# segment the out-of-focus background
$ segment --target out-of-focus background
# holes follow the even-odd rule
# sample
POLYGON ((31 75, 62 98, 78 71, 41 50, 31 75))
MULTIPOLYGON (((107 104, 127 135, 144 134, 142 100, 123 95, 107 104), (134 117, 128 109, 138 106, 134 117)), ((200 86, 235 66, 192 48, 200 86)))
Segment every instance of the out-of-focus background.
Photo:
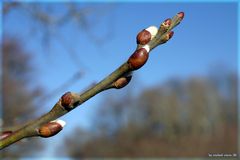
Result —
POLYGON ((185 11, 185 17, 181 24, 175 29, 174 37, 167 43, 153 50, 147 64, 133 75, 133 79, 128 86, 120 90, 109 90, 94 97, 62 118, 67 124, 61 132, 52 138, 33 138, 25 139, 1 151, 1 157, 20 158, 64 158, 68 159, 113 157, 118 158, 181 157, 207 157, 211 154, 237 154, 238 89, 237 22, 237 3, 163 3, 158 2, 140 3, 122 3, 50 2, 37 2, 31 3, 15 1, 2 2, 1 41, 1 87, 1 128, 7 128, 20 125, 49 111, 62 94, 67 91, 82 92, 106 76, 124 62, 132 53, 136 46, 136 36, 138 32, 151 25, 159 26, 163 21, 181 11, 185 11))

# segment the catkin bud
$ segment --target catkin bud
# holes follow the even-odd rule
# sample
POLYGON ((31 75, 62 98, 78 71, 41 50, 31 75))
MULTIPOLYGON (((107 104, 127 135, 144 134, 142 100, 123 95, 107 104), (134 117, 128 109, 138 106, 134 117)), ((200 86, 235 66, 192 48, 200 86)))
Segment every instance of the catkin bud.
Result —
POLYGON ((114 84, 114 85, 116 89, 120 89, 126 86, 131 80, 132 76, 130 75, 131 76, 122 77, 115 81, 114 84))
POLYGON ((61 131, 65 125, 66 123, 64 121, 60 120, 54 120, 56 121, 52 121, 46 124, 45 124, 39 128, 38 133, 39 131, 39 136, 46 138, 51 137, 55 135, 61 131))
POLYGON ((144 29, 143 31, 142 29, 142 31, 138 33, 137 38, 137 44, 145 45, 146 44, 151 40, 151 33, 148 31, 144 29))
POLYGON ((129 64, 131 69, 134 70, 136 70, 140 68, 145 64, 148 59, 148 55, 149 56, 147 49, 146 51, 146 48, 141 48, 137 50, 130 56, 130 58, 128 60, 128 64, 129 64))

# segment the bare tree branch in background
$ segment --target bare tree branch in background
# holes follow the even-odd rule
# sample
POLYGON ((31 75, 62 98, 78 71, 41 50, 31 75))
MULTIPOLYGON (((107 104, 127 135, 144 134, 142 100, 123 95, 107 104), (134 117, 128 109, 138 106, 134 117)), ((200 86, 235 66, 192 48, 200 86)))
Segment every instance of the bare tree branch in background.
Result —
MULTIPOLYGON (((42 89, 34 84, 33 85, 35 75, 34 73, 34 68, 31 63, 31 57, 27 51, 22 46, 17 39, 8 38, 10 39, 4 39, 1 45, 2 48, 1 53, 3 61, 2 62, 2 68, 1 83, 2 87, 1 94, 2 103, 1 109, 2 113, 0 118, 2 123, 0 127, 2 133, 2 129, 8 130, 12 132, 22 127, 22 124, 37 117, 37 113, 39 110, 39 103, 35 103, 37 97, 41 97, 43 94, 42 89), (8 127, 11 126, 11 128, 8 127)), ((23 155, 28 155, 28 153, 37 151, 35 149, 41 149, 42 145, 38 139, 34 139, 31 142, 27 140, 17 143, 14 147, 7 150, 1 151, 1 158, 12 157, 17 158, 23 155)))
POLYGON ((114 5, 107 5, 100 7, 96 7, 88 5, 86 6, 77 5, 74 3, 59 3, 58 6, 62 10, 60 14, 56 14, 55 9, 56 11, 56 5, 51 4, 45 5, 38 3, 33 3, 9 2, 3 2, 3 20, 7 20, 7 16, 13 11, 16 10, 26 15, 26 18, 29 18, 29 20, 35 22, 29 25, 29 30, 33 30, 30 33, 30 39, 32 40, 33 36, 37 33, 41 34, 42 40, 42 44, 45 49, 48 50, 50 49, 51 43, 53 40, 58 41, 59 44, 65 48, 71 59, 73 63, 78 67, 83 63, 79 59, 78 55, 72 46, 69 45, 60 32, 63 26, 70 24, 74 27, 84 30, 91 40, 96 44, 106 42, 104 39, 110 34, 112 38, 113 36, 112 28, 113 29, 112 25, 105 25, 108 27, 106 35, 100 38, 93 34, 92 30, 101 20, 105 15, 114 5))
MULTIPOLYGON (((60 93, 62 89, 66 89, 74 84, 84 75, 78 76, 81 71, 82 74, 87 67, 79 58, 79 54, 72 45, 72 42, 68 42, 68 41, 61 32, 64 26, 69 25, 74 28, 78 28, 79 32, 82 30, 88 35, 90 40, 94 43, 98 43, 107 42, 103 40, 105 39, 107 35, 111 34, 111 37, 113 37, 112 29, 113 27, 109 25, 106 25, 108 32, 99 39, 92 31, 106 14, 113 6, 113 5, 94 6, 90 5, 82 5, 78 3, 50 3, 47 5, 37 2, 33 3, 15 2, 3 2, 3 21, 6 22, 8 21, 8 16, 10 16, 12 12, 16 12, 22 15, 29 20, 29 25, 27 26, 29 31, 29 35, 23 35, 25 40, 27 36, 28 41, 32 41, 38 37, 35 35, 40 35, 41 40, 42 48, 46 48, 45 49, 44 53, 50 52, 51 47, 54 42, 58 43, 65 51, 69 57, 71 61, 79 70, 74 76, 69 78, 69 81, 64 83, 60 86, 56 87, 56 89, 48 93, 44 96, 39 98, 39 100, 44 100, 46 97, 51 98, 60 93), (57 12, 55 11, 60 8, 62 12, 57 12)), ((79 38, 83 36, 79 34, 79 38)), ((51 58, 46 58, 44 59, 48 60, 51 58)), ((109 19, 109 20, 111 24, 111 20, 109 19)))

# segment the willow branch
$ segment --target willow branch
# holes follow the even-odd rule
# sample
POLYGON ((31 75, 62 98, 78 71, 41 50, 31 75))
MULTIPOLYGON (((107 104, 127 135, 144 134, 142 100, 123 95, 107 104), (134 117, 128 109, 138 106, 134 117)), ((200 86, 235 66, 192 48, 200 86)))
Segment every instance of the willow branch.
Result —
POLYGON ((173 35, 173 31, 171 31, 174 27, 178 25, 183 18, 185 13, 181 12, 175 16, 171 19, 167 19, 161 24, 159 28, 151 26, 145 29, 138 33, 137 38, 137 45, 136 49, 129 59, 113 72, 101 81, 86 91, 81 94, 74 93, 70 92, 65 93, 58 101, 49 112, 45 114, 39 118, 30 122, 14 132, 2 133, 0 144, 0 150, 24 138, 36 136, 45 137, 50 137, 56 135, 64 126, 65 122, 56 119, 60 117, 74 109, 97 94, 105 90, 112 89, 112 88, 119 89, 125 87, 130 81, 132 77, 132 72, 140 68, 147 62, 149 55, 150 51, 159 45, 166 43, 173 35))

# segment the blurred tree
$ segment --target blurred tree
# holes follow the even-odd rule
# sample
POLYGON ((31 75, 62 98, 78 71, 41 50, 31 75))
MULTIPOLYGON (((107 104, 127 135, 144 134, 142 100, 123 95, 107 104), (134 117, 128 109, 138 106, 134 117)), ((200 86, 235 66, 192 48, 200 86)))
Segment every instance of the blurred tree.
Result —
MULTIPOLYGON (((59 43, 61 47, 63 47, 69 55, 73 63, 78 67, 81 62, 79 61, 78 52, 75 51, 72 41, 72 38, 66 37, 66 29, 68 34, 70 32, 69 30, 73 29, 77 31, 84 31, 84 32, 94 44, 99 45, 99 46, 106 42, 106 38, 110 41, 110 37, 113 37, 113 19, 109 15, 106 19, 106 14, 114 5, 101 4, 103 5, 95 5, 79 3, 69 2, 71 3, 41 3, 37 2, 33 3, 19 2, 3 2, 3 22, 4 26, 6 25, 13 14, 14 13, 22 16, 21 21, 28 23, 27 29, 28 33, 27 35, 25 31, 23 36, 19 33, 25 39, 37 40, 38 44, 42 44, 42 47, 46 49, 44 53, 49 52, 52 46, 53 42, 59 43), (95 30, 101 22, 105 22, 106 30, 100 33, 95 31, 95 30)), ((73 33, 78 37, 82 38, 83 36, 81 32, 73 33)), ((3 31, 7 32, 8 30, 3 31)))
POLYGON ((84 36, 88 37, 90 41, 98 47, 109 41, 114 35, 114 21, 113 14, 107 15, 108 11, 112 9, 114 5, 110 4, 97 4, 93 5, 90 3, 81 3, 73 2, 65 3, 61 2, 47 3, 43 3, 39 2, 29 3, 17 1, 4 1, 3 4, 2 14, 3 24, 3 35, 12 35, 20 37, 25 44, 27 49, 29 44, 40 45, 41 50, 37 52, 44 53, 43 59, 52 63, 56 58, 51 58, 49 53, 60 55, 59 52, 51 53, 59 46, 69 57, 70 62, 64 62, 77 68, 73 76, 59 86, 55 86, 55 88, 39 100, 53 98, 57 95, 76 83, 85 74, 86 66, 81 60, 80 52, 76 48, 76 43, 73 43, 73 38, 68 35, 74 34, 74 41, 79 41, 80 43, 84 36), (100 25, 104 25, 106 29, 99 32, 97 27, 100 25), (13 28, 13 22, 21 24, 13 28))
MULTIPOLYGON (((16 130, 18 125, 22 124, 36 117, 39 105, 35 102, 38 97, 42 95, 42 90, 33 83, 36 75, 34 72, 34 69, 31 63, 31 59, 30 55, 21 45, 19 40, 10 38, 8 39, 5 37, 2 43, 2 72, 1 77, 2 83, 2 89, 1 93, 2 97, 2 110, 1 119, 2 123, 1 127, 5 130, 11 129, 16 130)), ((24 140, 12 146, 7 149, 1 151, 1 156, 4 158, 8 157, 13 158, 19 158, 22 156, 26 156, 34 151, 39 151, 41 144, 39 139, 33 139, 29 140, 24 140)))
MULTIPOLYGON (((129 94, 125 94, 126 99, 122 98, 116 98, 112 95, 106 98, 104 103, 102 104, 93 121, 93 126, 94 130, 88 132, 91 132, 92 138, 88 136, 85 143, 81 143, 81 154, 78 154, 79 150, 72 146, 76 145, 73 140, 77 138, 80 134, 76 133, 78 136, 69 138, 64 142, 73 142, 66 151, 69 156, 77 158, 82 157, 140 157, 173 156, 206 156, 210 153, 237 153, 237 78, 236 74, 227 72, 222 77, 221 83, 213 83, 216 79, 220 82, 220 78, 212 75, 205 78, 201 77, 197 77, 186 80, 173 79, 160 86, 145 90, 136 97, 129 96, 129 94)), ((84 140, 84 135, 80 137, 84 140)))

